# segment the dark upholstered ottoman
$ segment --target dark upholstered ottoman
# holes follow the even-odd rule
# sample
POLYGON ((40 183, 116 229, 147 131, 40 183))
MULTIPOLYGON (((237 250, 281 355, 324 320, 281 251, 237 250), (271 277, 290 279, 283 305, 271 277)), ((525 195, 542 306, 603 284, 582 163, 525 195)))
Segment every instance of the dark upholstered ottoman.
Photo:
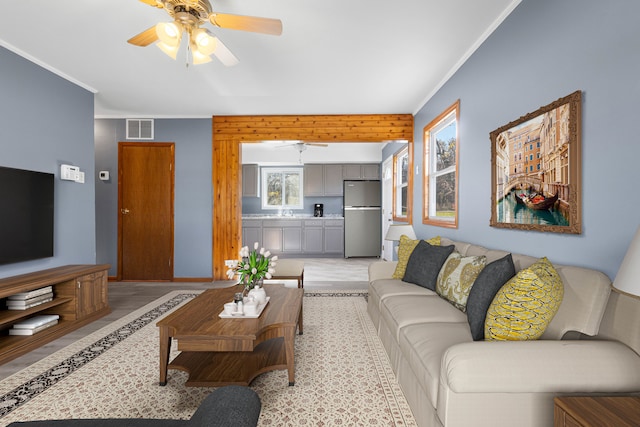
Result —
POLYGON ((83 419, 61 420, 49 420, 22 422, 14 422, 7 427, 60 427, 64 426, 77 427, 142 427, 153 426, 162 427, 185 426, 248 427, 256 427, 261 409, 261 402, 257 394, 250 387, 238 386, 225 386, 215 390, 205 398, 190 420, 137 419, 118 418, 108 419, 83 419))

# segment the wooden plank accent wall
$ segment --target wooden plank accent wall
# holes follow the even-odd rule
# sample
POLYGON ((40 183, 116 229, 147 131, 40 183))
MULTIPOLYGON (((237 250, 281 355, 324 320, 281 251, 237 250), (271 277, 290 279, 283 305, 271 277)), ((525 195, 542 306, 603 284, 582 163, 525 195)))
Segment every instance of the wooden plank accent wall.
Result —
POLYGON ((409 114, 387 115, 308 115, 304 116, 286 115, 258 116, 212 116, 213 175, 213 219, 212 254, 213 280, 226 280, 224 259, 237 259, 242 240, 241 173, 241 143, 256 142, 268 140, 301 140, 307 142, 378 142, 398 140, 405 140, 409 142, 411 154, 413 150, 413 116, 409 114))

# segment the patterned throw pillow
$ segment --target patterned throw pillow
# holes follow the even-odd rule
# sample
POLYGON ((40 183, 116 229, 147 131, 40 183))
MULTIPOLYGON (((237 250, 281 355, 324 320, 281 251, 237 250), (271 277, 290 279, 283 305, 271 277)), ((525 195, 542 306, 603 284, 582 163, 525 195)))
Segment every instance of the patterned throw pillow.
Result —
POLYGON ((485 340, 534 340, 540 337, 557 312, 563 299, 564 291, 562 280, 551 263, 544 257, 526 269, 520 271, 499 290, 489 307, 485 321, 485 340))
MULTIPOLYGON (((392 278, 402 280, 405 274, 408 261, 411 254, 419 242, 421 240, 414 240, 403 234, 400 238, 398 249, 398 261, 394 272, 392 278)), ((440 246, 440 236, 437 236, 425 241, 431 245, 440 246)))
POLYGON ((486 264, 486 256, 462 256, 459 252, 455 251, 447 258, 438 275, 436 288, 436 292, 442 297, 446 299, 450 302, 457 308, 464 312, 466 311, 467 300, 475 280, 486 264))

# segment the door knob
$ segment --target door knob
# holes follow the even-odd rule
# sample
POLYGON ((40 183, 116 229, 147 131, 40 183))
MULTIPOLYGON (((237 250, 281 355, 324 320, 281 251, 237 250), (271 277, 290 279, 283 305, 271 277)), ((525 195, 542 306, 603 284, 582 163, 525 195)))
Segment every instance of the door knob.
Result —
POLYGON ((121 213, 123 214, 127 214, 129 213, 129 209, 123 208, 122 210, 121 208, 121 213))

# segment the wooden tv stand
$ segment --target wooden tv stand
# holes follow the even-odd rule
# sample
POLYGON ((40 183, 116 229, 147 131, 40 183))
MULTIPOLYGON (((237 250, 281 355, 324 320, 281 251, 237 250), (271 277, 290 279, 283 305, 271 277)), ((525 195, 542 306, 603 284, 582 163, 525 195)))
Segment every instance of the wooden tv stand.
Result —
POLYGON ((0 279, 0 364, 5 363, 85 325, 109 313, 107 272, 110 266, 106 264, 100 265, 68 265, 16 276, 0 279), (52 301, 24 310, 7 310, 5 301, 8 296, 41 288, 52 285, 54 296, 52 301), (38 314, 58 314, 60 318, 58 324, 29 336, 17 336, 9 335, 8 331, 14 323, 38 314))

